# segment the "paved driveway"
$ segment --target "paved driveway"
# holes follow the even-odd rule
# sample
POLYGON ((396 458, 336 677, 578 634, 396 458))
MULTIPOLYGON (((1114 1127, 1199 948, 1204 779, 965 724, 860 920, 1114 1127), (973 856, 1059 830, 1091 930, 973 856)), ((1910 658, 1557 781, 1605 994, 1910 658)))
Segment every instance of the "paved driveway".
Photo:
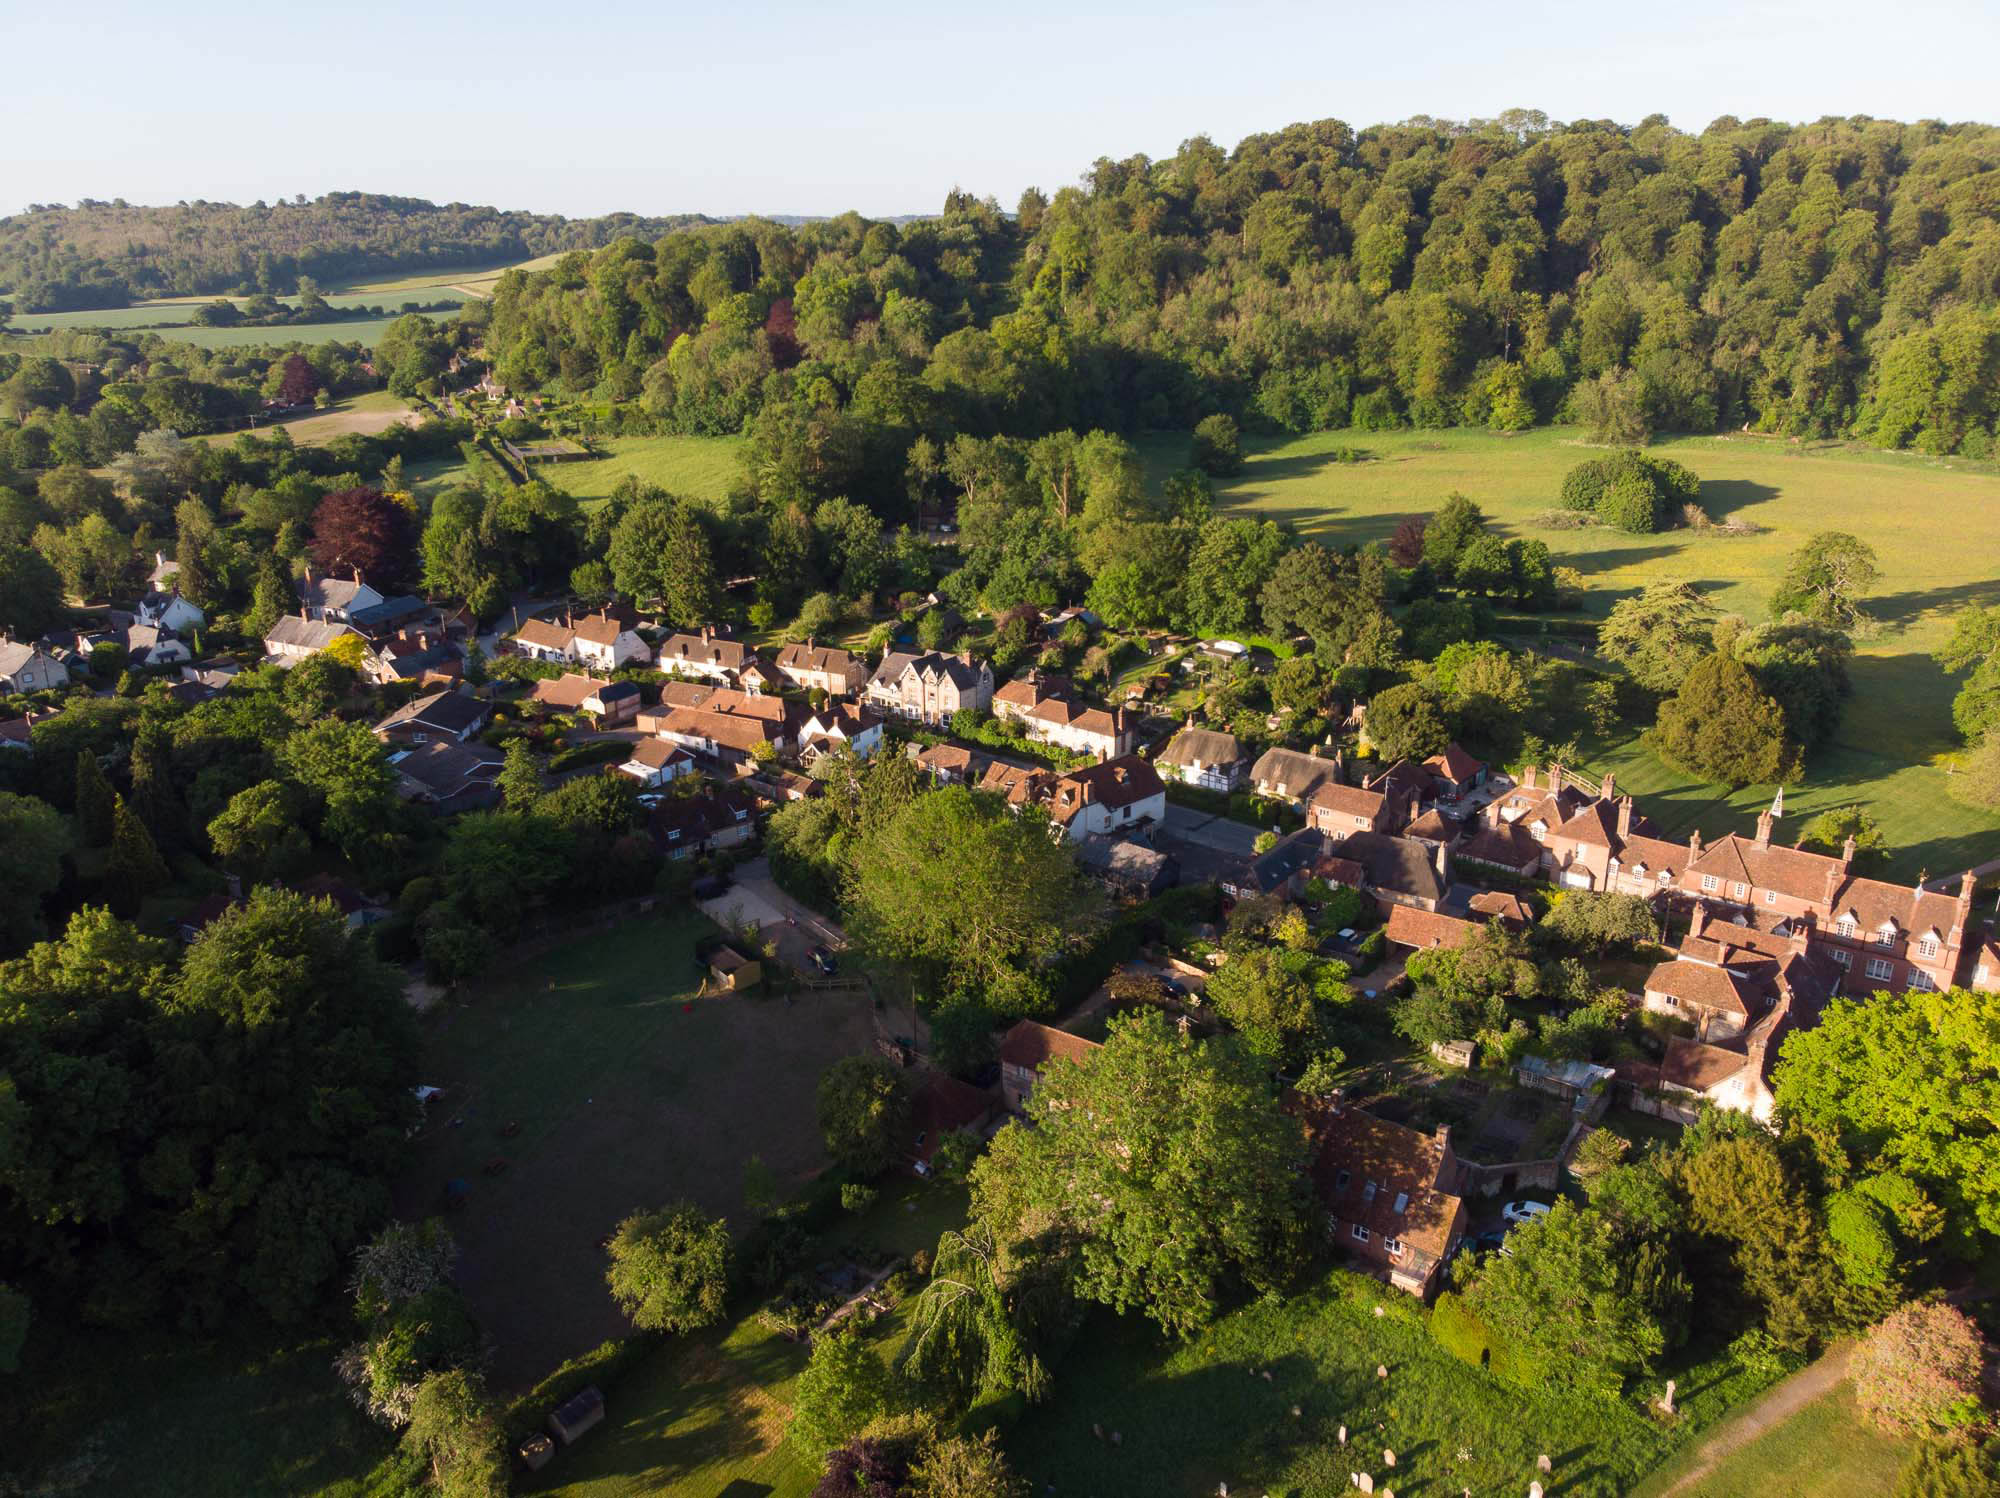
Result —
POLYGON ((777 941, 780 957, 796 969, 809 974, 816 973, 806 954, 812 946, 823 944, 838 952, 848 944, 842 927, 786 895, 772 880, 766 858, 760 857, 735 868, 730 888, 712 899, 698 902, 699 907, 716 922, 734 930, 753 923, 762 935, 777 941))

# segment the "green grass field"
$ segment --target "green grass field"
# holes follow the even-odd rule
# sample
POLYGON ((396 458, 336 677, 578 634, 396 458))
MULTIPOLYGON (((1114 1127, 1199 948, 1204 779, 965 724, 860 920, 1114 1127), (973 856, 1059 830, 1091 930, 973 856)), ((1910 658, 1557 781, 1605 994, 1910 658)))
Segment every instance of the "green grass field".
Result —
MULTIPOLYGON (((758 1498, 806 1498, 820 1476, 818 1464, 782 1437, 792 1408, 792 1387, 807 1360, 807 1348, 776 1335, 752 1313, 702 1335, 670 1343, 607 1394, 607 1422, 601 1431, 520 1489, 579 1498, 632 1498, 660 1493, 695 1498, 756 1494, 758 1498)), ((963 1222, 968 1198, 964 1189, 908 1182, 886 1186, 874 1207, 831 1235, 819 1258, 837 1258, 842 1242, 861 1242, 902 1256, 934 1247, 942 1232, 963 1222)), ((886 1358, 901 1345, 907 1302, 877 1325, 871 1335, 886 1358)))
POLYGON ((1521 1392, 1444 1353, 1430 1338, 1420 1304, 1369 1279, 1335 1269, 1301 1292, 1247 1304, 1188 1342, 1170 1341, 1137 1317, 1095 1316, 1056 1373, 1056 1397, 1031 1411, 1007 1437, 1008 1450, 1035 1492, 1051 1481, 1061 1493, 1213 1494, 1224 1481, 1232 1491, 1323 1498, 1350 1491, 1349 1472, 1371 1471, 1377 1487, 1417 1493, 1525 1493, 1542 1452, 1554 1461, 1550 1490, 1580 1498, 1618 1498, 1678 1443, 1748 1393, 1744 1378, 1725 1362, 1683 1372, 1685 1425, 1670 1432, 1642 1411, 1637 1399, 1598 1400, 1521 1392), (1122 1434, 1116 1447, 1094 1436, 1093 1426, 1122 1434), (1384 1448, 1398 1454, 1393 1471, 1381 1460, 1384 1448))
POLYGON ((630 1212, 682 1197, 743 1227, 742 1179, 749 1158, 759 1155, 789 1191, 813 1177, 826 1163, 815 1114, 814 1086, 827 1065, 872 1044, 871 1002, 864 993, 788 1000, 754 995, 700 998, 694 944, 715 928, 696 912, 598 926, 518 961, 427 1018, 425 1082, 445 1088, 397 1189, 398 1212, 414 1217, 437 1210, 447 1180, 470 1183, 466 1204, 450 1221, 462 1250, 459 1283, 495 1346, 493 1378, 502 1389, 525 1388, 559 1364, 628 1329, 605 1289, 599 1240, 630 1212))
POLYGON ((1780 1425, 1728 1455, 1698 1481, 1676 1491, 1676 1485, 1699 1454, 1693 1448, 1634 1489, 1634 1498, 1660 1498, 1674 1490, 1677 1498, 1764 1498, 1781 1493, 1789 1498, 1868 1498, 1889 1492, 1910 1452, 1909 1443, 1874 1429, 1856 1410, 1849 1385, 1843 1384, 1780 1425))
POLYGON ((722 499, 738 475, 739 439, 672 436, 606 438, 599 444, 608 455, 596 461, 547 465, 539 470, 541 476, 586 503, 607 499, 620 479, 628 473, 690 499, 722 499))
POLYGON ((0 1494, 64 1494, 71 1498, 208 1498, 215 1494, 313 1494, 320 1498, 362 1498, 370 1471, 391 1448, 393 1440, 354 1406, 330 1368, 339 1344, 329 1336, 285 1341, 253 1332, 208 1344, 165 1332, 132 1336, 97 1331, 65 1334, 58 1345, 31 1341, 25 1366, 9 1380, 11 1419, 6 1460, 0 1463, 0 1494))
MULTIPOLYGON (((1712 516, 1759 525, 1761 534, 1728 538, 1680 530, 1640 537, 1603 529, 1539 531, 1531 519, 1555 505, 1563 475, 1594 452, 1571 431, 1556 428, 1507 437, 1475 431, 1322 434, 1290 441, 1254 443, 1244 473, 1218 486, 1220 503, 1233 511, 1291 521, 1302 533, 1334 545, 1386 539, 1405 517, 1426 515, 1454 490, 1477 501, 1501 533, 1546 539, 1558 562, 1580 569, 1588 586, 1586 609, 1594 617, 1655 578, 1695 581, 1725 609, 1759 622, 1789 556, 1817 530, 1849 530, 1876 548, 1884 574, 1867 606, 1880 628, 1856 644, 1855 691, 1836 742, 1808 762, 1804 783, 1786 792, 1794 827, 1820 809, 1859 802, 1873 809, 1893 845, 1896 874, 1945 873, 2000 851, 2000 822, 1946 800, 1944 763, 1959 747, 1948 712, 1955 685, 1929 658, 1960 607, 2000 601, 2000 539, 1986 519, 2000 500, 2000 470, 1990 464, 1740 436, 1672 439, 1654 448, 1697 472, 1712 516), (1360 447, 1371 461, 1337 464, 1329 455, 1340 446, 1360 447)), ((1771 788, 1751 788, 1732 796, 1673 773, 1634 740, 1586 746, 1593 773, 1610 769, 1670 836, 1700 825, 1706 837, 1749 828, 1771 788)), ((1144 445, 1150 471, 1157 475, 1185 463, 1184 440, 1162 436, 1144 445)))

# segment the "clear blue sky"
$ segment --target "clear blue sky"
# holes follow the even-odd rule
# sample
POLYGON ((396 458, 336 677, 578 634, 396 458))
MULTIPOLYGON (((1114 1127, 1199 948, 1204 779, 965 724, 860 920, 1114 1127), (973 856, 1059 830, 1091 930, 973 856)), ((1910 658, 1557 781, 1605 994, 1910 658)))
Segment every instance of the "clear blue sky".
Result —
POLYGON ((1560 118, 1636 120, 1657 112, 1692 130, 1719 116, 1994 119, 2000 7, 1994 0, 1698 0, 1677 4, 1478 0, 1097 4, 1034 0, 973 8, 899 0, 659 3, 243 3, 239 0, 11 0, 0 84, 0 213, 76 198, 255 200, 352 188, 546 211, 901 213, 933 211, 953 184, 1012 203, 1024 187, 1072 184, 1098 155, 1171 154, 1183 138, 1204 133, 1222 144, 1296 120, 1338 117, 1357 127, 1423 114, 1464 119, 1522 106, 1560 118))

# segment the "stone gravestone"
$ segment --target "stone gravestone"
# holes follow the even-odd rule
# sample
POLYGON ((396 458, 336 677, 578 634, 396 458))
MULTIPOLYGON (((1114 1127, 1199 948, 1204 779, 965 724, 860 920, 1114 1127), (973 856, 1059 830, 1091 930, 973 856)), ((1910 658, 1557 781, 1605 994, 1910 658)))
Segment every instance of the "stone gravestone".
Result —
POLYGON ((1376 1375, 1378 1379, 1385 1379, 1388 1375, 1388 1371, 1385 1365, 1378 1364, 1376 1375))
POLYGON ((1357 1475, 1357 1485, 1362 1492, 1371 1494, 1375 1491, 1372 1475, 1364 1472, 1357 1475))
POLYGON ((1675 1413, 1674 1397, 1676 1390, 1676 1381, 1670 1378, 1666 1384, 1665 1393, 1661 1403, 1664 1412, 1670 1415, 1675 1413))
POLYGON ((1544 1498, 1544 1491, 1542 1485, 1537 1481, 1531 1483, 1529 1491, 1529 1498, 1544 1498))
POLYGON ((1393 1468, 1396 1464, 1395 1455, 1392 1449, 1385 1448, 1383 1452, 1383 1460, 1386 1467, 1393 1468))
POLYGON ((1537 1457, 1537 1471, 1543 1474, 1548 1474, 1552 1472, 1552 1465, 1551 1458, 1544 1452, 1537 1457))
POLYGON ((1347 1428, 1343 1423, 1338 1430, 1338 1439, 1340 1444, 1344 1446, 1347 1442, 1348 1438, 1348 1432, 1347 1428))

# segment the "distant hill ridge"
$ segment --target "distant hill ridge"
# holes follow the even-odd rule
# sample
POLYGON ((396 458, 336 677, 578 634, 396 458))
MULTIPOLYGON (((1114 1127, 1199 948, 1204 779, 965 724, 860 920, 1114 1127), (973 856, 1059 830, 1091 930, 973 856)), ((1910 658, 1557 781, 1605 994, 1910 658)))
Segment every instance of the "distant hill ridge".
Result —
POLYGON ((0 290, 22 313, 109 308, 153 297, 296 292, 301 275, 323 284, 521 260, 569 250, 600 248, 628 235, 653 240, 673 230, 721 221, 701 214, 654 216, 620 213, 585 219, 360 192, 339 192, 312 199, 242 205, 196 201, 158 207, 84 198, 77 206, 38 205, 26 213, 0 219, 0 290))

